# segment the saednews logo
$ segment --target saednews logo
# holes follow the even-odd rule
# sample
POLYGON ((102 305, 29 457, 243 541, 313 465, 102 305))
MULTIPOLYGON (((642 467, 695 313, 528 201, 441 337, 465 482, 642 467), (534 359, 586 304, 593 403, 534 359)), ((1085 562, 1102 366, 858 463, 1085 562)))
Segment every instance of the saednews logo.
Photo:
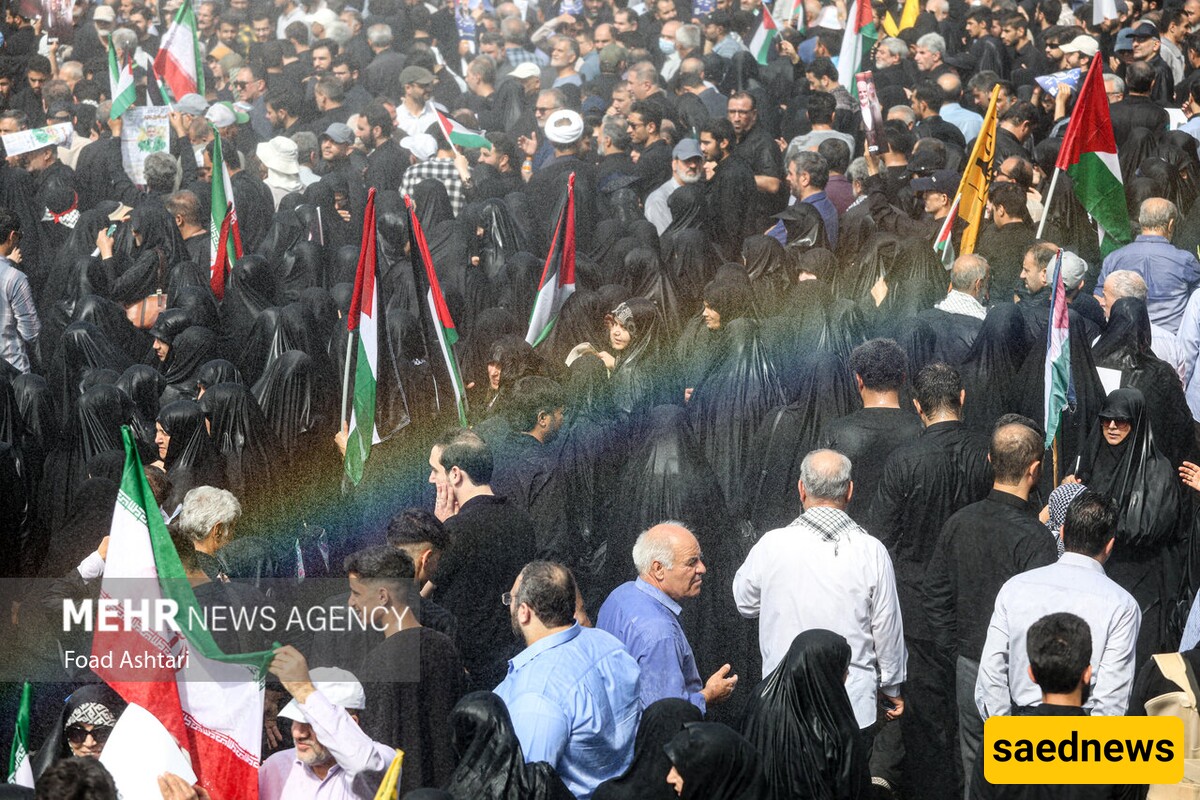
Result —
POLYGON ((993 784, 1172 784, 1181 781, 1184 772, 1183 721, 1176 717, 1086 717, 1004 716, 986 720, 983 753, 985 778, 993 784))

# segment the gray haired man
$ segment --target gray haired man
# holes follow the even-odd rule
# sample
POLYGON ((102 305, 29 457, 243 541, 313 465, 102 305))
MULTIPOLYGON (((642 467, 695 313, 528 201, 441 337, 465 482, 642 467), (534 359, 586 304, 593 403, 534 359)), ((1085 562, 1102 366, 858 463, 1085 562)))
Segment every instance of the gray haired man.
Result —
POLYGON ((197 564, 211 580, 228 582, 227 570, 218 555, 218 551, 232 541, 236 524, 242 513, 242 507, 236 497, 229 491, 209 486, 199 486, 187 492, 175 524, 179 527, 180 531, 191 539, 197 552, 197 564))

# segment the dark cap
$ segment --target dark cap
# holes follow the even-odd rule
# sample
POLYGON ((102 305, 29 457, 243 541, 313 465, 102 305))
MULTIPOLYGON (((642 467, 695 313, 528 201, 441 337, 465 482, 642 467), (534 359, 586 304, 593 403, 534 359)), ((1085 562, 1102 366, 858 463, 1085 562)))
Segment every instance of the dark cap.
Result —
POLYGON ((945 168, 945 159, 933 151, 927 148, 914 153, 907 165, 908 171, 914 176, 926 176, 945 168))
POLYGON ((1114 52, 1118 53, 1123 52, 1132 52, 1133 32, 1131 28, 1124 28, 1119 31, 1116 38, 1116 42, 1114 48, 1114 52))
POLYGON ((952 195, 956 192, 962 178, 958 173, 951 170, 942 169, 934 172, 928 176, 916 177, 911 182, 911 187, 914 192, 932 191, 952 195))
POLYGON ((423 67, 417 66, 405 66, 401 72, 399 78, 399 82, 401 86, 415 83, 423 85, 429 85, 435 83, 435 77, 433 73, 423 67))
POLYGON ((702 23, 706 25, 716 25, 724 28, 727 30, 731 28, 733 23, 732 17, 730 13, 723 10, 717 9, 706 15, 702 19, 702 23))
POLYGON ((1133 27, 1131 35, 1134 39, 1141 38, 1159 38, 1159 32, 1156 26, 1152 22, 1144 21, 1133 27))

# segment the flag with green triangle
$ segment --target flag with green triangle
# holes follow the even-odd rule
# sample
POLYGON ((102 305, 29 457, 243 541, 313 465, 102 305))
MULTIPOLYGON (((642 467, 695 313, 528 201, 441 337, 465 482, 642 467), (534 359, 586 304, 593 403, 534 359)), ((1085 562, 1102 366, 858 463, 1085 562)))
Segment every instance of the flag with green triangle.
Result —
POLYGON ((110 42, 108 49, 109 76, 111 97, 112 101, 110 115, 110 119, 118 119, 136 102, 136 90, 132 68, 132 59, 127 55, 119 65, 116 53, 116 47, 110 42))

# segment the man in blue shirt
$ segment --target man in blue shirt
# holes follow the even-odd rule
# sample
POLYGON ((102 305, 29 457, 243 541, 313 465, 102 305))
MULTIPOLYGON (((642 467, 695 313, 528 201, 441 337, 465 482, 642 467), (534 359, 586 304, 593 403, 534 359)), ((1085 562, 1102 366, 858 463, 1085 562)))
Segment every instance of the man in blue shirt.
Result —
POLYGON ((1133 242, 1111 253, 1104 259, 1094 294, 1100 299, 1103 295, 1103 287, 1108 274, 1118 270, 1128 270, 1142 275, 1148 287, 1147 308, 1152 323, 1174 333, 1178 332, 1184 310, 1192 292, 1200 283, 1200 263, 1195 254, 1171 245, 1171 239, 1178 220, 1179 212, 1174 204, 1162 198, 1149 198, 1141 204, 1138 221, 1142 232, 1133 242))
POLYGON ((632 759, 633 744, 640 716, 639 667, 617 639, 604 631, 582 627, 575 622, 576 586, 571 572, 561 565, 537 560, 526 565, 502 601, 509 605, 514 629, 526 643, 526 649, 509 661, 508 675, 494 691, 507 706, 527 763, 545 761, 552 765, 569 790, 580 800, 589 800, 598 784, 624 773, 632 759))
POLYGON ((791 191, 797 202, 803 202, 811 205, 821 214, 828 247, 832 250, 836 248, 838 233, 838 218, 836 209, 824 191, 829 175, 828 165, 824 157, 810 151, 799 150, 789 154, 787 165, 787 177, 791 191))
POLYGON ((686 527, 674 522, 665 522, 651 528, 640 535, 633 548, 633 560, 639 577, 616 588, 603 603, 598 616, 597 627, 616 636, 641 667, 641 700, 644 708, 663 698, 686 699, 705 712, 709 703, 721 702, 731 694, 737 683, 737 675, 729 675, 731 667, 727 663, 702 685, 692 649, 677 618, 681 610, 680 601, 699 595, 706 570, 698 541, 686 527))

